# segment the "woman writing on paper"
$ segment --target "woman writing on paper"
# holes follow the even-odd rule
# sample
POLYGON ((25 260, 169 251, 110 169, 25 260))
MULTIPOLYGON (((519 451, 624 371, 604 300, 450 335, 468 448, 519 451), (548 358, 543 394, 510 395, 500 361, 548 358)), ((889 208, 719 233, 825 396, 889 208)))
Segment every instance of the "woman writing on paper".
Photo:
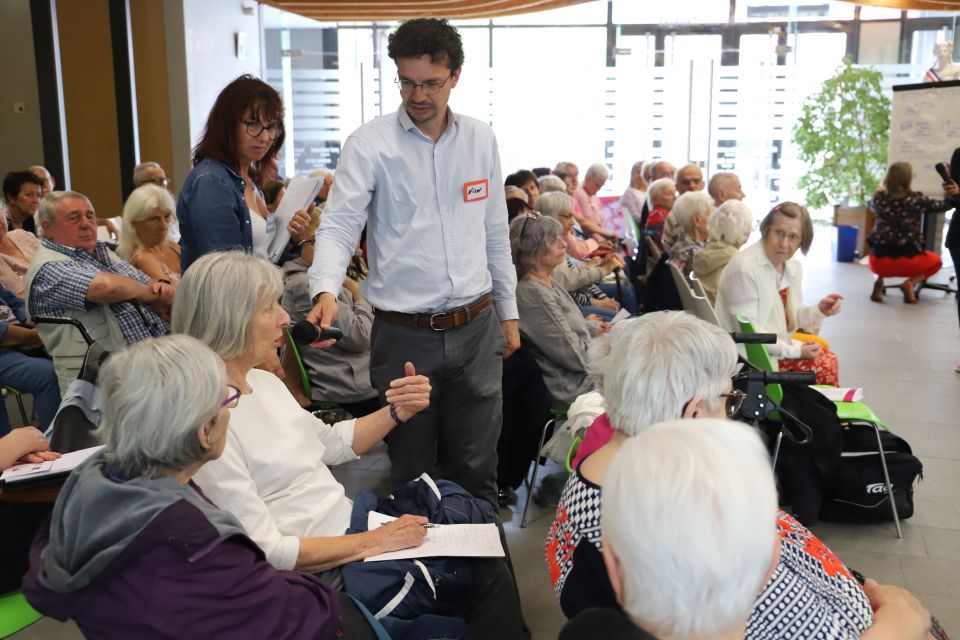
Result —
MULTIPOLYGON (((284 248, 270 247, 277 230, 277 219, 268 210, 260 187, 277 176, 276 159, 285 137, 283 126, 284 107, 279 94, 267 84, 249 75, 239 77, 222 90, 209 114, 205 129, 193 153, 194 168, 185 181, 176 207, 181 233, 181 264, 183 272, 200 256, 215 251, 239 248, 275 262, 284 248)), ((297 211, 286 228, 294 245, 306 239, 306 231, 310 221, 306 211, 297 211)))

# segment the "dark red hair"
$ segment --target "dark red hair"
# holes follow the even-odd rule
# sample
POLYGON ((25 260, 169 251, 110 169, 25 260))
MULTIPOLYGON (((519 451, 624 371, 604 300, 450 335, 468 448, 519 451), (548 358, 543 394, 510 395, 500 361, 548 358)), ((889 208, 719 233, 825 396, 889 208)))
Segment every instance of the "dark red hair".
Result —
MULTIPOLYGON (((225 87, 218 96, 209 114, 205 128, 198 143, 193 150, 193 165, 205 158, 211 157, 239 171, 239 159, 236 152, 237 144, 236 137, 239 124, 249 108, 253 120, 283 122, 284 108, 281 97, 273 87, 248 73, 237 78, 225 87)), ((285 132, 281 127, 277 137, 263 158, 250 167, 250 177, 258 187, 277 177, 277 157, 285 139, 285 132)))

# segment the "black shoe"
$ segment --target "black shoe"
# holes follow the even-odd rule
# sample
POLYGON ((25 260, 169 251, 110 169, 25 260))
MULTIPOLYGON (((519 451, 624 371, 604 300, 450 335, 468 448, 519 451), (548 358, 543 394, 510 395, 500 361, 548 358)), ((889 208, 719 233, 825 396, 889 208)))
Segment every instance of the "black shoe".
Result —
POLYGON ((518 496, 512 489, 500 489, 498 492, 497 501, 500 508, 505 508, 514 505, 518 503, 518 496))

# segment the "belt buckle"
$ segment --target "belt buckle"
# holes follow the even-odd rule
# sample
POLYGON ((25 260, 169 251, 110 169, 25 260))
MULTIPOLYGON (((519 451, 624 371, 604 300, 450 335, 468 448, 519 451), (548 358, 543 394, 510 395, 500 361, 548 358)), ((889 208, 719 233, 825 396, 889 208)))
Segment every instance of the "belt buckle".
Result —
POLYGON ((435 313, 430 315, 429 320, 429 327, 434 331, 444 331, 444 328, 435 326, 434 324, 435 318, 446 315, 445 313, 435 313))

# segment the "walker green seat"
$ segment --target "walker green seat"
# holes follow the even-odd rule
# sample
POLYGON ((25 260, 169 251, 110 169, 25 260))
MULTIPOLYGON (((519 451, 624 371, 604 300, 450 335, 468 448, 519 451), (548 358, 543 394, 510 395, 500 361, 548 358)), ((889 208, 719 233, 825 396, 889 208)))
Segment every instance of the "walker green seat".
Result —
MULTIPOLYGON (((841 422, 847 422, 862 421, 876 424, 886 430, 890 430, 868 406, 860 402, 846 402, 834 401, 838 417, 841 422)), ((763 344, 749 344, 744 345, 748 361, 759 369, 766 371, 777 371, 776 367, 766 348, 763 344)), ((783 396, 781 385, 767 385, 767 394, 778 406, 783 396)), ((738 322, 743 333, 756 333, 755 325, 738 314, 738 322)), ((813 385, 822 388, 829 388, 829 385, 813 385)), ((770 416, 776 421, 780 417, 774 415, 770 416)))
POLYGON ((20 591, 0 595, 0 637, 4 638, 18 632, 41 619, 42 615, 30 606, 20 591))

